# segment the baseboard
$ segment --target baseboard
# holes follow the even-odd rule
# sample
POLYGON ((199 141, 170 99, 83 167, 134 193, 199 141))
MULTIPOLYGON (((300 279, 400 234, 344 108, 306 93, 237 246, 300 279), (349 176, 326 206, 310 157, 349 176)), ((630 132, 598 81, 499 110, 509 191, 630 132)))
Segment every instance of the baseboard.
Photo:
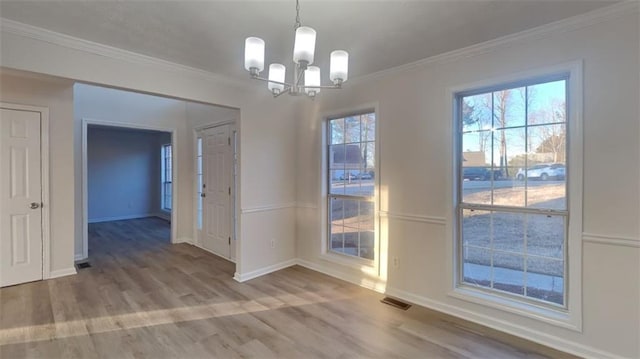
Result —
POLYGON ((361 276, 353 276, 337 270, 316 263, 301 259, 297 259, 297 264, 303 267, 346 281, 380 293, 385 293, 386 282, 380 279, 366 278, 363 279, 361 276))
POLYGON ((59 270, 51 271, 48 279, 50 279, 68 276, 77 274, 75 267, 70 267, 72 268, 67 268, 59 270))
POLYGON ((591 347, 565 340, 559 337, 534 330, 486 315, 434 300, 405 291, 391 287, 387 287, 385 294, 421 306, 475 323, 509 334, 547 346, 563 352, 586 358, 620 358, 617 355, 591 347))
POLYGON ((243 274, 236 272, 234 276, 234 279, 239 282, 244 282, 267 274, 298 264, 296 259, 291 259, 286 261, 285 261, 272 265, 265 267, 243 274))
POLYGON ((167 221, 170 222, 171 222, 171 213, 169 212, 159 212, 152 215, 154 216, 167 221))
POLYGON ((123 220, 134 219, 143 218, 154 217, 158 215, 154 213, 148 213, 146 214, 139 214, 123 216, 104 217, 98 218, 88 219, 88 223, 96 223, 114 221, 123 220))
POLYGON ((173 244, 186 243, 193 244, 193 240, 191 238, 187 237, 180 237, 176 238, 175 242, 173 242, 173 244))

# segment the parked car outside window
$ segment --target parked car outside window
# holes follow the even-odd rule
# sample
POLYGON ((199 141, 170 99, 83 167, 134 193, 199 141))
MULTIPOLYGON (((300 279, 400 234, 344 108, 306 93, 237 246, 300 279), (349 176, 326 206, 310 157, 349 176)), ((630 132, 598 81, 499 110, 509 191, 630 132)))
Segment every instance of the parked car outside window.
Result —
POLYGON ((544 181, 552 179, 561 180, 565 178, 565 165, 560 163, 553 163, 551 164, 540 164, 527 168, 526 170, 522 168, 519 169, 516 175, 516 179, 520 180, 524 180, 525 176, 529 179, 539 179, 544 181))

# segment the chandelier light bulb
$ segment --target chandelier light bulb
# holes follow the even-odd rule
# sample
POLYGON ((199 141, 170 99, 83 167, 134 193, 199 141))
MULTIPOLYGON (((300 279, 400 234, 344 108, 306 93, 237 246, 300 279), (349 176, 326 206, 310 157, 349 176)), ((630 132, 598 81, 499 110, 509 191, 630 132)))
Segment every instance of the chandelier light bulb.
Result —
POLYGON ((305 91, 309 96, 314 96, 320 92, 321 77, 320 68, 315 66, 309 66, 305 71, 304 79, 305 81, 305 91))
POLYGON ((275 94, 277 94, 283 91, 285 87, 284 83, 285 81, 286 68, 283 64, 274 63, 270 64, 269 68, 268 81, 276 81, 281 83, 268 82, 268 89, 275 94))
POLYGON ((304 64, 309 65, 313 64, 314 58, 316 35, 316 31, 310 27, 302 26, 296 29, 294 47, 293 61, 297 64, 304 64))
POLYGON ((330 80, 335 84, 340 84, 347 81, 348 77, 348 62, 349 56, 347 52, 343 50, 336 50, 331 53, 330 58, 330 80))
POLYGON ((245 41, 245 69, 250 72, 256 68, 258 73, 264 70, 265 43, 262 39, 255 37, 248 37, 245 41))

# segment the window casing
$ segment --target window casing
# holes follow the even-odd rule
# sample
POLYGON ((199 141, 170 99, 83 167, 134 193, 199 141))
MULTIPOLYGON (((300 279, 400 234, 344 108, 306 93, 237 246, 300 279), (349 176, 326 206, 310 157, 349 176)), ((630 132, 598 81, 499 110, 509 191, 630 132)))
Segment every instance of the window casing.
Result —
POLYGON ((373 262, 376 257, 376 236, 375 232, 376 222, 375 209, 376 177, 376 114, 372 112, 327 119, 327 128, 326 158, 327 200, 327 252, 373 262))
POLYGON ((162 163, 161 174, 161 185, 162 189, 161 198, 162 209, 167 211, 171 211, 172 207, 172 148, 171 144, 166 144, 162 146, 161 153, 162 154, 161 159, 162 163))
POLYGON ((561 75, 456 94, 456 144, 456 248, 457 268, 456 287, 469 288, 531 304, 563 311, 568 309, 568 282, 569 190, 570 144, 569 107, 569 74, 561 75))

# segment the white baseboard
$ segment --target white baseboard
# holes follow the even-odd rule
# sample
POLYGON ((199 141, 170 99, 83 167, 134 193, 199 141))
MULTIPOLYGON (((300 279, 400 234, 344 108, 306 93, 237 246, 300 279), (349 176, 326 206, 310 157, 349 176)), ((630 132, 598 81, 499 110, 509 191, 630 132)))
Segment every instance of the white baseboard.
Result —
POLYGON ((167 221, 170 222, 171 222, 171 213, 169 212, 164 212, 160 211, 162 212, 155 213, 154 216, 167 221))
POLYGON ((72 268, 67 268, 59 270, 51 271, 49 275, 49 279, 57 278, 77 274, 75 267, 70 267, 72 268))
POLYGON ((244 282, 267 274, 298 264, 296 259, 291 259, 286 261, 285 261, 272 265, 265 267, 243 274, 236 272, 234 276, 234 279, 239 282, 244 282))
POLYGON ((617 355, 591 347, 572 342, 553 335, 538 331, 489 316, 431 299, 398 289, 387 287, 385 294, 421 306, 457 317, 472 322, 503 332, 538 343, 564 352, 586 358, 620 358, 617 355))
POLYGON ((88 219, 88 223, 96 223, 113 221, 124 220, 132 219, 145 218, 158 216, 157 214, 153 213, 149 213, 145 214, 139 214, 123 216, 104 217, 88 219))
POLYGON ((350 275, 344 272, 333 269, 333 268, 305 260, 301 259, 297 259, 297 264, 303 267, 337 278, 363 287, 379 293, 385 293, 386 282, 380 279, 368 278, 364 278, 361 276, 356 276, 350 275))
POLYGON ((173 244, 184 243, 186 243, 193 244, 193 240, 191 238, 187 237, 179 237, 177 238, 176 239, 174 243, 173 241, 173 244))

